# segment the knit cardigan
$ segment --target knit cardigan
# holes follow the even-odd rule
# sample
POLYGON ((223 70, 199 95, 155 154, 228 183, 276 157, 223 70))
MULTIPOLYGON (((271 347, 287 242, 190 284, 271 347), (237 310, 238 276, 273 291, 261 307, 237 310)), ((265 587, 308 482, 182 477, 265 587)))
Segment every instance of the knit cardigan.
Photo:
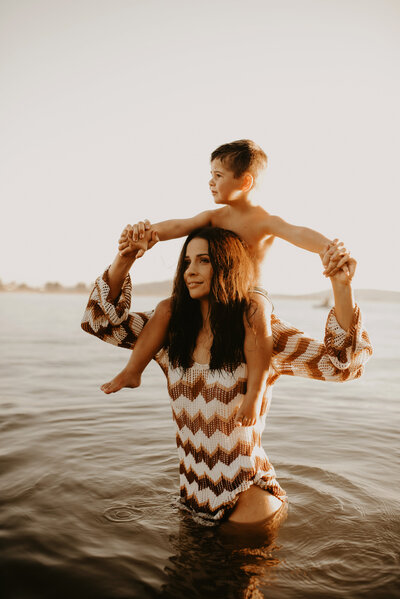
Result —
MULTIPOLYGON (((241 492, 255 484, 281 499, 285 500, 285 492, 277 481, 275 472, 260 442, 272 394, 272 386, 282 374, 293 375, 321 380, 342 382, 360 377, 366 362, 373 352, 367 332, 363 328, 360 310, 356 305, 349 331, 340 328, 333 308, 327 318, 324 342, 307 337, 299 330, 272 314, 273 351, 260 416, 254 426, 244 427, 235 425, 235 416, 246 392, 247 366, 243 362, 232 372, 211 371, 208 365, 195 363, 185 372, 170 365, 167 350, 162 349, 154 358, 166 376, 173 418, 175 423, 180 475, 180 496, 182 504, 203 518, 219 521, 232 510, 241 492)), ((153 312, 129 313, 131 301, 131 281, 129 275, 125 279, 120 296, 113 302, 109 296, 108 270, 95 281, 81 324, 83 330, 106 342, 122 347, 132 349, 140 333, 153 312)))

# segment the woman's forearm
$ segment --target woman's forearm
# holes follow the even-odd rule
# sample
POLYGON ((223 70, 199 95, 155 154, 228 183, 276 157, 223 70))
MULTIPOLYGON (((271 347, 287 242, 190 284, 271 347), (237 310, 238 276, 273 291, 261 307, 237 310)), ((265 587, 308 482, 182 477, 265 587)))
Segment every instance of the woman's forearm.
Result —
POLYGON ((345 331, 349 330, 353 317, 355 304, 354 300, 352 287, 350 282, 343 282, 336 276, 331 277, 331 281, 334 295, 336 317, 339 324, 345 331))
POLYGON ((117 254, 108 272, 109 283, 110 289, 110 299, 113 300, 117 298, 120 294, 122 287, 124 281, 132 266, 136 259, 132 257, 125 257, 117 254))

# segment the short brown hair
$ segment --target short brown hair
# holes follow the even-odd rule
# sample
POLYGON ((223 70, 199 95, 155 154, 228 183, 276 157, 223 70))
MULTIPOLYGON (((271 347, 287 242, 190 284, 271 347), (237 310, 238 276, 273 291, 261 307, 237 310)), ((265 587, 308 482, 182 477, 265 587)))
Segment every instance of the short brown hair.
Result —
POLYGON ((217 158, 228 167, 233 173, 236 179, 246 172, 249 172, 256 178, 262 170, 266 169, 267 163, 267 157, 264 151, 254 141, 243 139, 221 145, 211 153, 211 162, 217 158))

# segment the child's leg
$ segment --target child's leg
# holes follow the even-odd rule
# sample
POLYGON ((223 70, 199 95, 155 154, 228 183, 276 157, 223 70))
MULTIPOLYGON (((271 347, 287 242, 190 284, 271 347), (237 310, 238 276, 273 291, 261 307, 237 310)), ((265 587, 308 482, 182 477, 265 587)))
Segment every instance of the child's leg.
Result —
POLYGON ((255 424, 260 413, 273 346, 272 330, 271 325, 271 303, 259 293, 251 293, 252 303, 251 312, 249 316, 250 324, 245 317, 245 336, 244 351, 248 370, 247 389, 246 394, 236 416, 236 422, 243 426, 251 426, 255 424))
POLYGON ((159 303, 154 313, 139 336, 132 351, 128 362, 124 369, 113 379, 109 382, 102 385, 100 389, 107 394, 115 392, 125 387, 129 387, 134 388, 140 386, 142 372, 153 357, 161 348, 164 342, 171 314, 170 309, 170 299, 166 299, 159 303))

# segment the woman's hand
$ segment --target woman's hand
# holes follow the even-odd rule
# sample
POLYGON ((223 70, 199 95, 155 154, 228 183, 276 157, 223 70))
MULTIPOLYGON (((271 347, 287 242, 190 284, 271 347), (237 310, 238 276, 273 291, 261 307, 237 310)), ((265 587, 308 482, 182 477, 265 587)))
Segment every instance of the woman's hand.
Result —
POLYGON ((349 251, 345 248, 343 243, 335 239, 332 243, 328 245, 321 258, 324 268, 324 275, 327 277, 333 278, 338 282, 344 284, 350 284, 355 273, 357 263, 355 259, 351 257, 349 251))
POLYGON ((146 220, 133 225, 127 225, 122 232, 119 241, 119 254, 121 257, 132 258, 136 259, 142 257, 147 250, 152 248, 159 240, 157 232, 150 229, 150 223, 146 220))

